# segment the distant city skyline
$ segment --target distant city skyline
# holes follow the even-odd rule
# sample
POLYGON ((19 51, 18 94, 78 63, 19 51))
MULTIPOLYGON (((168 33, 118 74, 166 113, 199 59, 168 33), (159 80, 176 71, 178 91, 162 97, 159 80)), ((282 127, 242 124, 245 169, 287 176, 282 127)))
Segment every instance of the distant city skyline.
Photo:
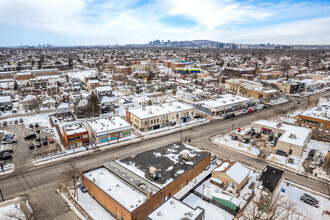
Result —
POLYGON ((305 1, 295 0, 289 1, 255 0, 244 1, 240 0, 225 0, 221 1, 215 0, 157 0, 153 1, 141 0, 110 1, 100 0, 56 0, 52 1, 38 0, 0 0, 0 46, 9 46, 49 44, 55 46, 104 45, 145 44, 154 39, 177 41, 192 40, 210 40, 229 43, 244 44, 270 43, 275 44, 317 44, 321 45, 330 44, 330 0, 317 1, 309 0, 305 1))

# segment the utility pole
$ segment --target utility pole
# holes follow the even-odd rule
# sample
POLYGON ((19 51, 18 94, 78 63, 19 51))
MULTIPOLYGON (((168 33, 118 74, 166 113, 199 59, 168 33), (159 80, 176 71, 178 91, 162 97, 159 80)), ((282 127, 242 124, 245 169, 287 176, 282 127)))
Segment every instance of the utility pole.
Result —
POLYGON ((1 188, 0 191, 1 196, 3 203, 5 201, 2 193, 1 188))

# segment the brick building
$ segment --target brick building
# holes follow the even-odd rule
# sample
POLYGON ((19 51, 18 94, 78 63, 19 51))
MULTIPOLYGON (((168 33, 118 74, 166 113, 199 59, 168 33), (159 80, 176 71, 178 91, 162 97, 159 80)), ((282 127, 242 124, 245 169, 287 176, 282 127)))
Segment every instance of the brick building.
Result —
POLYGON ((210 164, 211 156, 209 152, 202 151, 196 148, 180 143, 174 143, 156 149, 141 153, 133 157, 129 157, 104 164, 103 167, 88 171, 83 173, 83 183, 93 197, 118 219, 127 220, 140 220, 144 219, 153 211, 179 191, 198 175, 210 164))
POLYGON ((63 132, 63 136, 65 140, 67 149, 71 149, 89 145, 89 134, 86 128, 80 123, 73 123, 75 124, 66 125, 62 127, 63 132))
POLYGON ((305 111, 298 116, 298 123, 306 125, 310 127, 319 128, 327 130, 330 130, 330 100, 321 103, 317 106, 305 111))

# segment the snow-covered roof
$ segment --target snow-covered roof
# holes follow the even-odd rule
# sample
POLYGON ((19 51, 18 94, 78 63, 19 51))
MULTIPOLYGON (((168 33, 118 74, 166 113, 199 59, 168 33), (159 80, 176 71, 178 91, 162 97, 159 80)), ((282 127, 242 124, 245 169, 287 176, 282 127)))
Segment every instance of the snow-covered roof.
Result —
POLYGON ((253 101, 253 99, 235 95, 227 94, 225 94, 221 96, 221 98, 206 100, 196 102, 196 104, 200 104, 203 106, 205 106, 211 108, 216 108, 218 107, 235 105, 239 103, 244 102, 253 101))
POLYGON ((88 121, 87 123, 91 128, 97 135, 101 135, 106 134, 110 132, 120 131, 124 130, 131 129, 131 125, 119 116, 114 116, 116 117, 103 118, 95 120, 88 121))
POLYGON ((12 100, 11 96, 0 96, 0 103, 3 103, 12 102, 12 100))
POLYGON ((191 106, 180 102, 173 102, 169 103, 165 103, 160 106, 152 106, 144 107, 128 110, 130 113, 141 119, 149 118, 163 115, 167 115, 171 113, 176 112, 185 111, 194 109, 195 108, 191 106))
POLYGON ((114 97, 103 96, 100 102, 101 104, 106 103, 112 103, 116 101, 117 99, 118 98, 114 97))
POLYGON ((238 162, 234 163, 226 172, 227 175, 237 183, 239 184, 243 181, 245 177, 249 175, 249 170, 243 166, 238 162))
POLYGON ((103 86, 101 87, 97 87, 94 89, 98 92, 111 91, 112 91, 112 88, 109 86, 103 86))
POLYGON ((330 121, 330 101, 326 101, 321 103, 317 106, 305 111, 302 113, 300 115, 308 117, 315 118, 327 121, 330 121))
POLYGON ((31 100, 35 100, 38 98, 34 95, 28 95, 24 97, 22 101, 22 102, 33 101, 31 100))
POLYGON ((75 124, 70 124, 63 127, 65 131, 66 134, 68 135, 77 134, 85 132, 87 132, 86 128, 80 123, 73 123, 75 124))
POLYGON ((100 188, 112 198, 122 205, 126 209, 131 212, 145 202, 147 198, 147 196, 124 182, 115 175, 105 168, 101 168, 95 169, 85 173, 84 172, 84 176, 100 188))
POLYGON ((60 103, 60 106, 59 104, 57 108, 58 110, 61 109, 65 109, 70 107, 68 103, 60 103))
POLYGON ((153 220, 172 220, 191 219, 195 219, 205 210, 198 206, 194 209, 191 207, 172 197, 148 215, 148 219, 153 220))

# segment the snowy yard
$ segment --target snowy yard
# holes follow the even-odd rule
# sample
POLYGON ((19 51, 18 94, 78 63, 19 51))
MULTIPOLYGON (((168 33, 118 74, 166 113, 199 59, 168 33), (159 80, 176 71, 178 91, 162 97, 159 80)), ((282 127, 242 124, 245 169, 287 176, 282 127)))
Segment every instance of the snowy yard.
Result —
POLYGON ((325 216, 327 215, 322 216, 322 212, 327 210, 330 211, 330 201, 323 197, 318 196, 308 192, 302 189, 300 189, 292 185, 288 186, 284 183, 282 183, 281 188, 285 189, 285 193, 281 192, 284 195, 289 199, 297 204, 298 208, 296 211, 301 214, 305 216, 310 217, 310 219, 324 220, 328 220, 330 217, 329 215, 325 216), (300 197, 305 193, 315 198, 319 201, 319 208, 313 207, 311 205, 307 204, 302 201, 300 201, 300 197))
MULTIPOLYGON (((74 198, 82 208, 95 220, 105 220, 105 219, 109 220, 113 220, 117 219, 115 218, 105 209, 95 200, 87 193, 83 193, 79 190, 77 190, 78 194, 78 201, 77 200, 77 198, 74 198)), ((71 194, 72 196, 72 192, 70 192, 71 194)))
MULTIPOLYGON (((25 219, 26 218, 21 208, 21 203, 20 205, 21 199, 18 197, 15 198, 11 200, 8 200, 4 202, 0 203, 0 219, 3 220, 21 219, 25 219)), ((26 206, 31 213, 32 211, 32 210, 27 200, 25 202, 26 206)))
POLYGON ((203 200, 197 196, 192 194, 182 201, 193 208, 195 208, 198 206, 204 209, 205 209, 205 220, 232 220, 234 216, 230 214, 222 209, 214 205, 203 200))
POLYGON ((226 146, 231 148, 246 152, 256 156, 260 154, 260 150, 248 144, 242 143, 238 141, 231 140, 231 137, 227 135, 225 135, 225 136, 214 139, 214 141, 218 143, 226 146))
MULTIPOLYGON (((289 158, 293 159, 293 163, 287 162, 287 157, 282 156, 274 154, 270 154, 267 158, 268 161, 274 162, 302 172, 305 171, 304 167, 302 166, 304 161, 308 156, 308 154, 311 149, 315 149, 316 151, 313 161, 315 161, 317 165, 318 164, 319 164, 321 158, 323 160, 326 155, 327 155, 329 147, 330 147, 328 143, 313 140, 309 140, 311 141, 307 144, 306 150, 303 153, 302 157, 301 158, 295 157, 297 156, 290 155, 289 158)), ((313 174, 317 173, 318 176, 327 177, 325 170, 318 166, 314 170, 313 174)))

